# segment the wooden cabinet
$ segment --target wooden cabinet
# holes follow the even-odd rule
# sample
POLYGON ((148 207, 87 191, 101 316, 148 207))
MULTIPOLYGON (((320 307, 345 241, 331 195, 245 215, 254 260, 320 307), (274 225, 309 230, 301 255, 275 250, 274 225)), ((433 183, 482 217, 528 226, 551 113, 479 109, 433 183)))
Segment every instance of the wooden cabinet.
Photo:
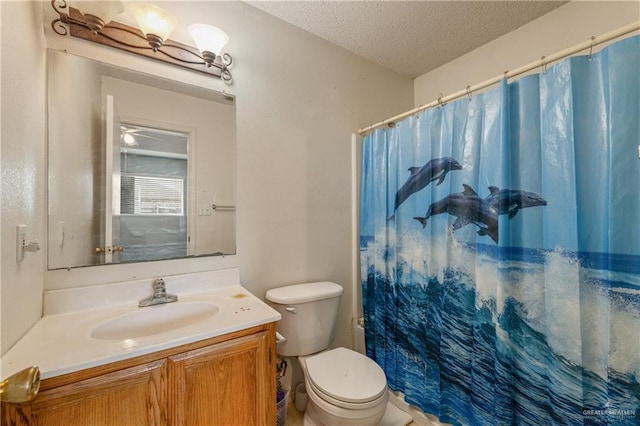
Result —
POLYGON ((131 359, 60 376, 42 381, 40 393, 32 403, 19 405, 2 404, 2 425, 90 426, 147 425, 195 426, 272 425, 276 424, 275 367, 275 323, 265 325, 131 359))
POLYGON ((181 396, 173 399, 171 424, 175 426, 208 425, 253 425, 257 426, 275 424, 270 411, 264 401, 270 401, 275 405, 275 397, 272 391, 275 387, 275 383, 269 380, 264 380, 264 371, 269 370, 268 340, 265 332, 186 352, 169 358, 170 383, 169 388, 171 394, 181 396), (206 398, 198 397, 206 394, 206 398))
MULTIPOLYGON (((167 391, 164 385, 166 381, 166 361, 159 360, 95 377, 47 390, 41 392, 32 404, 22 407, 27 409, 27 424, 52 426, 87 425, 104 426, 155 425, 166 424, 167 391)), ((15 424, 23 424, 19 421, 15 424)))

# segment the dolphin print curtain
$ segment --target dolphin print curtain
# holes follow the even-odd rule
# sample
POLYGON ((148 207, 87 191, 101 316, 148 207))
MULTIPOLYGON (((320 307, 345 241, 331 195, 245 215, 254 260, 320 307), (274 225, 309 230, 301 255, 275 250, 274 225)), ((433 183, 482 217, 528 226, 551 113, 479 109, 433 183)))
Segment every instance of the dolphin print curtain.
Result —
POLYGON ((376 131, 364 138, 361 213, 361 270, 367 354, 385 370, 390 388, 403 393, 407 402, 456 425, 640 425, 640 147, 640 36, 613 43, 592 57, 571 57, 537 74, 426 111, 397 123, 395 127, 376 131))

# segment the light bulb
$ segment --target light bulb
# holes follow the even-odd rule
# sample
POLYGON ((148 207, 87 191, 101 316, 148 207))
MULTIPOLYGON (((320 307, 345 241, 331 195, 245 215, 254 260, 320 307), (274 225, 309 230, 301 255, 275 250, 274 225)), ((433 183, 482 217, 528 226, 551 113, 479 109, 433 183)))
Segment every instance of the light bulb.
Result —
POLYGON ((160 47, 163 41, 167 39, 177 22, 173 16, 163 9, 152 4, 142 3, 136 3, 131 5, 132 10, 140 28, 147 38, 154 51, 160 47))
POLYGON ((194 40, 198 48, 202 53, 205 60, 208 66, 211 66, 216 56, 220 55, 223 47, 228 43, 229 39, 228 35, 225 32, 218 28, 210 25, 202 24, 193 24, 188 27, 188 32, 194 40))
POLYGON ((107 24, 118 14, 124 12, 124 2, 117 0, 113 1, 93 1, 79 2, 78 6, 82 6, 81 11, 90 30, 95 34, 103 28, 107 24))

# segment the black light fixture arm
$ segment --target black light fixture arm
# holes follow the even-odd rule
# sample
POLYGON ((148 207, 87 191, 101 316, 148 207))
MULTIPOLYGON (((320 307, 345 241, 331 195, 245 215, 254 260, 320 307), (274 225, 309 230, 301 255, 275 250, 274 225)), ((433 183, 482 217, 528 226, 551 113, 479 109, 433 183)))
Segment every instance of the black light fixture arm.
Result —
POLYGON ((96 27, 93 22, 89 23, 85 16, 78 9, 68 6, 66 0, 51 0, 52 7, 59 16, 50 23, 54 33, 64 36, 68 34, 75 37, 120 49, 125 51, 194 70, 218 77, 227 82, 232 82, 232 76, 228 68, 234 62, 230 54, 226 53, 216 56, 209 52, 205 55, 201 55, 197 49, 188 45, 171 40, 164 40, 159 47, 155 48, 150 44, 147 37, 138 29, 113 21, 101 27, 96 27))

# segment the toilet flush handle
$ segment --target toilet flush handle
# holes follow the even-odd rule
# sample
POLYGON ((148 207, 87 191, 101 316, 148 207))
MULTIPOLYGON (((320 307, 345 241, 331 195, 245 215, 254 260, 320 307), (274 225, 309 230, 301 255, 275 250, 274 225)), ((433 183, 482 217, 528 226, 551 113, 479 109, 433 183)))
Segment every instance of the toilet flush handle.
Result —
POLYGON ((287 339, 282 335, 278 332, 276 330, 276 345, 279 346, 287 342, 287 339))
POLYGON ((285 309, 288 313, 289 312, 295 314, 297 313, 297 309, 296 307, 289 306, 285 307, 285 309))

